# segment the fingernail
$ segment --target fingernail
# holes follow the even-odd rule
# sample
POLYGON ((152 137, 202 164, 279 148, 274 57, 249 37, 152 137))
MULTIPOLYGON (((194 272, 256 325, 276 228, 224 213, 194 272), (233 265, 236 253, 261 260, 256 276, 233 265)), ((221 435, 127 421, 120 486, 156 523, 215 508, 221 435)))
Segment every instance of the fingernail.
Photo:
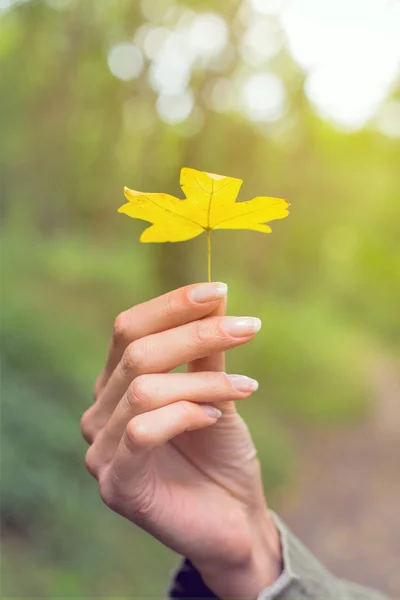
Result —
POLYGON ((248 391, 255 391, 258 389, 259 385, 256 380, 246 376, 237 374, 230 374, 232 375, 227 375, 227 377, 234 388, 235 388, 239 391, 247 392, 248 391))
POLYGON ((194 302, 203 303, 210 302, 221 298, 226 296, 228 287, 226 283, 220 282, 212 282, 210 283, 200 284, 191 288, 189 291, 189 296, 194 302))
POLYGON ((201 405, 202 408, 205 413, 209 416, 213 418, 218 419, 220 416, 221 418, 222 413, 220 410, 212 406, 208 405, 201 405))
POLYGON ((260 319, 251 317, 226 317, 222 319, 222 327, 225 331, 225 332, 234 337, 243 337, 248 336, 257 332, 261 329, 262 324, 260 319))

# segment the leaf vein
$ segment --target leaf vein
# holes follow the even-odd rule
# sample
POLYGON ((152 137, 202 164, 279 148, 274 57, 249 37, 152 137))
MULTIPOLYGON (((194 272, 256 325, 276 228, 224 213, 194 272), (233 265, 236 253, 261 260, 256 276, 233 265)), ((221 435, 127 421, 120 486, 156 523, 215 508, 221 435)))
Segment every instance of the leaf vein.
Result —
MULTIPOLYGON (((205 228, 200 224, 193 220, 179 213, 167 208, 163 205, 159 205, 156 201, 148 196, 145 196, 148 200, 164 211, 169 212, 175 216, 176 217, 177 216, 194 224, 198 226, 203 229, 205 228)), ((177 199, 181 202, 184 202, 184 200, 181 200, 177 199)))
MULTIPOLYGON (((227 222, 238 218, 247 216, 261 210, 262 209, 258 208, 251 211, 230 217, 222 220, 215 224, 214 223, 213 229, 217 226, 227 222)), ((271 206, 275 206, 280 204, 280 202, 276 202, 270 205, 271 206)), ((258 222, 261 224, 267 222, 262 220, 258 222)), ((240 203, 238 203, 239 207, 240 203)))

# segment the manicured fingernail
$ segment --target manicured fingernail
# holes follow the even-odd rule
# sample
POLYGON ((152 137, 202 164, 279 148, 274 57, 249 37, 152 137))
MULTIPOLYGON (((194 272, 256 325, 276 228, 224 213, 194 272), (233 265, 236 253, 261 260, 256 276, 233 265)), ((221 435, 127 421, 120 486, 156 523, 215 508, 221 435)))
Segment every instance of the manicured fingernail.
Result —
POLYGON ((222 413, 220 410, 212 406, 208 405, 201 405, 202 408, 205 413, 209 416, 213 418, 218 419, 220 416, 221 418, 222 413))
POLYGON ((245 392, 250 391, 255 391, 258 389, 259 385, 256 380, 246 376, 242 375, 234 374, 230 374, 232 375, 227 375, 227 377, 234 388, 235 388, 239 391, 245 392))
POLYGON ((189 291, 189 296, 194 302, 203 303, 210 302, 221 298, 226 296, 228 287, 226 283, 220 282, 212 282, 210 283, 200 284, 191 288, 189 291))
POLYGON ((248 336, 257 332, 261 329, 262 324, 260 319, 251 317, 226 317, 222 319, 222 327, 225 331, 225 332, 234 337, 243 337, 248 336))

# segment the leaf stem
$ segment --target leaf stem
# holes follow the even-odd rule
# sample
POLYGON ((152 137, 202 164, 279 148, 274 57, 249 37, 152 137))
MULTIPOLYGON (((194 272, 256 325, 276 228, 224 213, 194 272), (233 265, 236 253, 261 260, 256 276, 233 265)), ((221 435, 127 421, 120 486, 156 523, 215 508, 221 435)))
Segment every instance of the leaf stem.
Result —
POLYGON ((207 257, 208 277, 208 282, 211 282, 211 246, 210 233, 210 229, 206 229, 207 241, 207 257))

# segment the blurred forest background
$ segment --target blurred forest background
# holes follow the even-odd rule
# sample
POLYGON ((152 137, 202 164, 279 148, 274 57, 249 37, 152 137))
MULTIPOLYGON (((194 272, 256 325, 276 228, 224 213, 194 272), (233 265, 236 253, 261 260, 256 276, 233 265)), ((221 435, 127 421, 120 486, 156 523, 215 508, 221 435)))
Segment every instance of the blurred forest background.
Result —
MULTIPOLYGON (((240 199, 275 194, 292 202, 290 218, 273 224, 273 235, 229 231, 213 233, 213 278, 229 284, 229 313, 262 317, 263 331, 252 344, 228 355, 228 370, 259 378, 261 391, 240 409, 249 424, 259 450, 269 500, 332 567, 338 565, 346 575, 400 594, 398 568, 400 525, 393 476, 368 481, 398 464, 400 337, 400 83, 392 73, 379 88, 371 73, 385 70, 370 53, 342 84, 328 76, 319 81, 296 47, 296 9, 312 43, 331 43, 321 28, 315 37, 306 11, 318 13, 318 2, 299 1, 297 9, 275 1, 143 0, 0 0, 0 127, 2 243, 2 535, 2 597, 162 597, 177 557, 104 507, 82 461, 86 449, 79 432, 79 416, 91 402, 92 386, 104 358, 113 321, 118 312, 171 288, 206 279, 206 238, 178 244, 139 245, 138 237, 145 225, 116 213, 123 200, 123 187, 179 194, 179 172, 182 165, 244 179, 240 199), (360 538, 354 530, 359 515, 373 512, 379 521, 360 538), (381 92, 369 108, 365 80, 381 92), (349 457, 353 469, 341 478, 349 457), (368 546, 371 563, 362 553, 368 546), (326 530, 330 518, 336 529, 326 530)), ((396 23, 397 2, 352 1, 323 3, 328 15, 332 7, 360 23, 378 6, 387 22, 396 23)), ((338 30, 336 51, 351 50, 338 30)), ((336 71, 354 67, 350 57, 343 56, 336 71)), ((382 32, 383 46, 391 38, 382 32)), ((352 46, 357 49, 357 26, 352 46)))

